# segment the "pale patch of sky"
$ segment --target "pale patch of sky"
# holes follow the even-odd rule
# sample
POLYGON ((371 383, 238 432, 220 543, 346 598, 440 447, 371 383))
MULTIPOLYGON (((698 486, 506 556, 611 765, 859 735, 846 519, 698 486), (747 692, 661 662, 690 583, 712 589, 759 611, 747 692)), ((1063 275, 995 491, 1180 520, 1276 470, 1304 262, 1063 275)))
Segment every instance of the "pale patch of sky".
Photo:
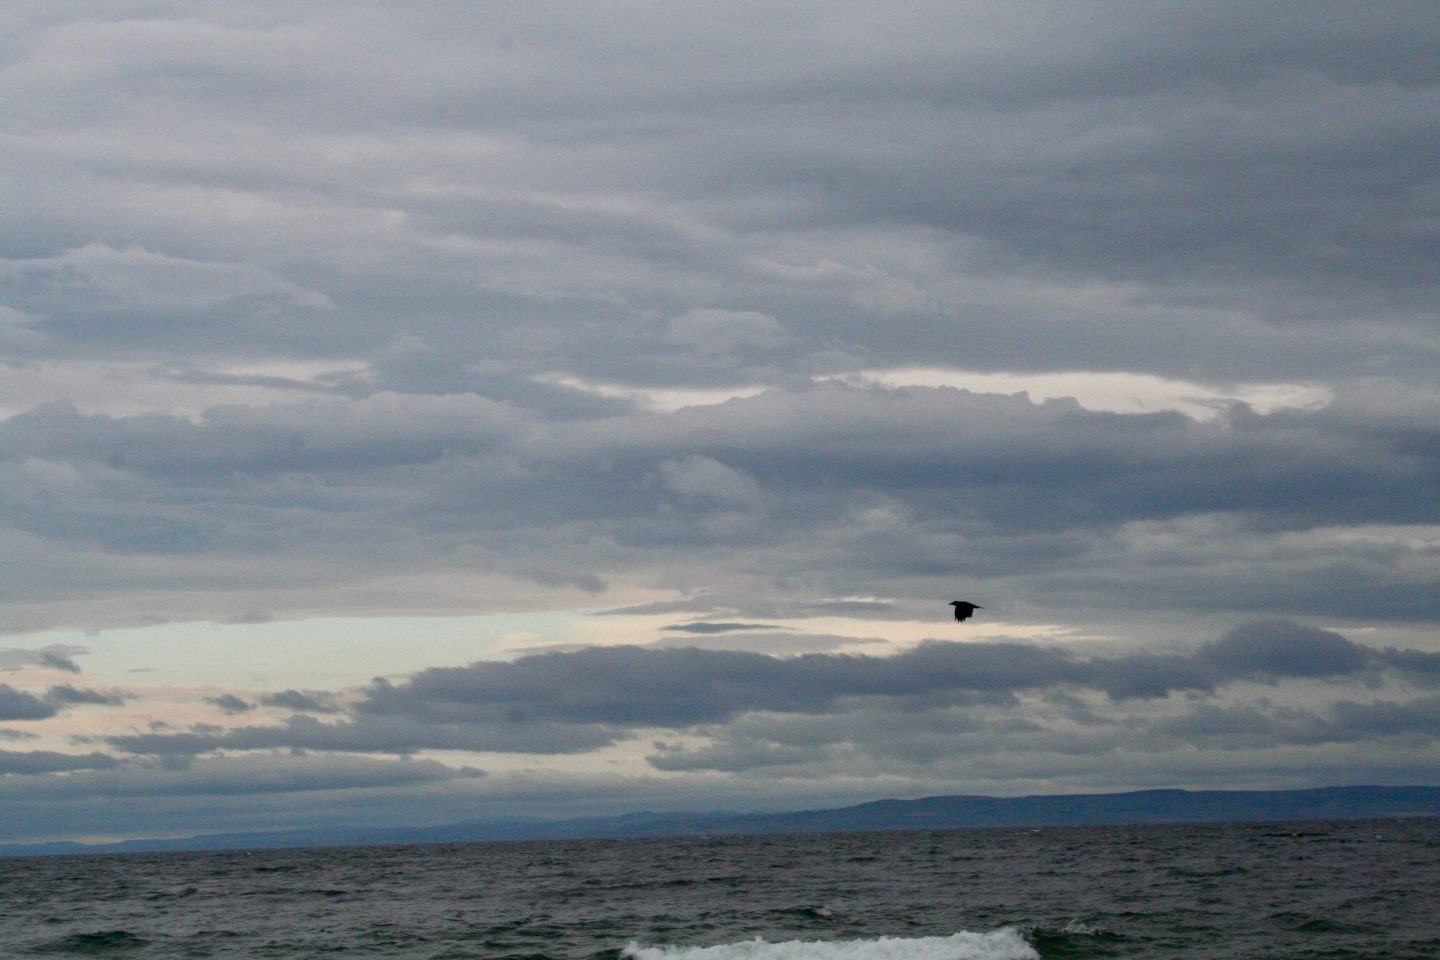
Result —
POLYGON ((411 673, 418 662, 430 666, 456 665, 503 656, 518 635, 567 639, 575 632, 580 615, 571 611, 446 617, 348 617, 303 619, 256 623, 177 623, 93 632, 57 631, 7 638, 8 647, 41 647, 51 644, 74 644, 90 651, 77 658, 88 682, 122 685, 142 677, 145 684, 180 684, 261 691, 308 688, 333 689, 361 685, 376 677, 411 673))
POLYGON ((568 375, 548 374, 534 377, 538 382, 568 387, 605 397, 632 401, 649 410, 666 413, 689 407, 710 406, 721 404, 729 400, 756 396, 766 391, 769 387, 754 385, 739 385, 709 389, 656 388, 587 379, 568 375))
MULTIPOLYGON (((924 367, 870 369, 813 377, 815 381, 835 380, 858 385, 876 385, 893 389, 909 387, 950 387, 979 393, 1026 394, 1036 402, 1069 398, 1088 410, 1127 413, 1177 411, 1200 420, 1214 419, 1229 402, 1246 403, 1261 414, 1289 408, 1314 410, 1331 402, 1334 392, 1322 384, 1298 382, 1207 384, 1123 371, 1094 372, 1016 373, 924 367)), ((718 405, 730 400, 760 395, 769 387, 743 384, 709 389, 654 388, 551 374, 536 378, 541 382, 566 386, 602 396, 629 400, 656 412, 671 412, 687 407, 718 405)))
POLYGON ((911 386, 950 387, 982 393, 1028 394, 1034 402, 1071 397, 1085 409, 1124 413, 1141 413, 1174 410, 1198 419, 1212 419, 1228 402, 1246 403, 1262 414, 1286 408, 1314 409, 1331 402, 1333 392, 1324 385, 1294 382, 1211 385, 1150 375, 1116 371, 1106 372, 1075 371, 1038 374, 997 372, 921 367, 862 370, 836 379, 895 388, 911 386))

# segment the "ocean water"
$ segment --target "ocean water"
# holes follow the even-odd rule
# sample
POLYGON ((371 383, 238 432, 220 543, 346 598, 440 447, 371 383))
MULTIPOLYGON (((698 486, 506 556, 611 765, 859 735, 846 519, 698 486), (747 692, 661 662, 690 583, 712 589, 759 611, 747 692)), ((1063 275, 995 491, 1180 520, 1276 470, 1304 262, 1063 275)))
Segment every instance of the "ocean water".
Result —
POLYGON ((1057 960, 1061 958, 1208 958, 1212 960, 1434 960, 1440 956, 1440 818, 1395 821, 1025 829, 787 836, 499 843, 207 853, 180 853, 0 859, 0 957, 308 958, 345 957, 673 960, 1057 960))

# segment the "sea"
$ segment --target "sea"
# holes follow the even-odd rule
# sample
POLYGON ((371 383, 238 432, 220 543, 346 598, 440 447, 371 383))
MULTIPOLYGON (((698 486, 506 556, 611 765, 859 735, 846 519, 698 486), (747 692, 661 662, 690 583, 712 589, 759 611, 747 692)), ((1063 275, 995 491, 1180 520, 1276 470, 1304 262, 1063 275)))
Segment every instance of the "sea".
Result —
POLYGON ((514 960, 1053 960, 1076 958, 1189 958, 1211 960, 1434 960, 1440 956, 1440 817, 1407 820, 1000 829, 662 839, 590 840, 0 858, 0 957, 285 958, 406 958, 514 960))

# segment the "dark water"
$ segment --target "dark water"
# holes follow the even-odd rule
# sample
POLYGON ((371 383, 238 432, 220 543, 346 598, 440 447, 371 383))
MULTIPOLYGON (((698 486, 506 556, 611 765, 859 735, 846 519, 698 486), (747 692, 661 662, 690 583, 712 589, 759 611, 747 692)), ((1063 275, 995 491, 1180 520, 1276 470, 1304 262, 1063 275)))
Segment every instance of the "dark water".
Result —
POLYGON ((0 957, 195 957, 618 958, 712 960, 1023 960, 1027 958, 1155 958, 1432 960, 1440 956, 1440 819, 1406 821, 998 830, 670 840, 591 841, 10 859, 0 859, 0 957))

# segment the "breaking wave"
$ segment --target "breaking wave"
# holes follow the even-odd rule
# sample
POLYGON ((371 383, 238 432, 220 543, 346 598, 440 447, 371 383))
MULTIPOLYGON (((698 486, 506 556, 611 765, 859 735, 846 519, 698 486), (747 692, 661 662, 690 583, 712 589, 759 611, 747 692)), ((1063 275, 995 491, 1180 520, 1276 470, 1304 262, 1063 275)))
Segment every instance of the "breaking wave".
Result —
POLYGON ((1015 928, 1005 928, 989 933, 959 932, 949 936, 914 938, 881 938, 831 941, 799 941, 769 942, 759 939, 706 947, 664 946, 645 947, 633 944, 622 953, 629 960, 1039 960, 1040 956, 1015 928))

